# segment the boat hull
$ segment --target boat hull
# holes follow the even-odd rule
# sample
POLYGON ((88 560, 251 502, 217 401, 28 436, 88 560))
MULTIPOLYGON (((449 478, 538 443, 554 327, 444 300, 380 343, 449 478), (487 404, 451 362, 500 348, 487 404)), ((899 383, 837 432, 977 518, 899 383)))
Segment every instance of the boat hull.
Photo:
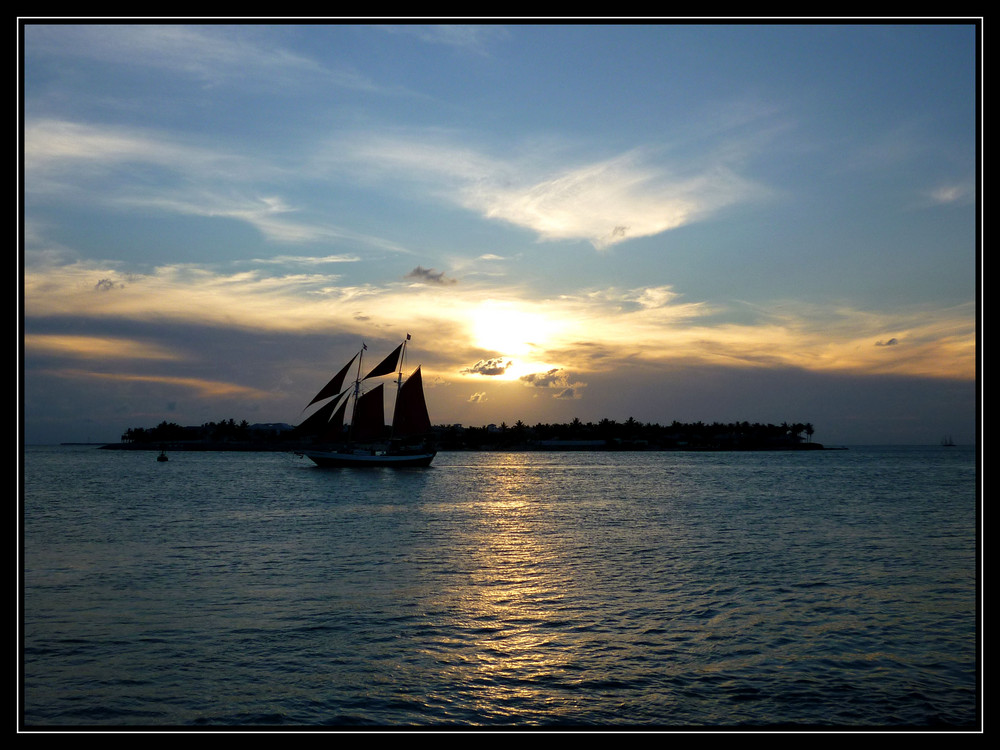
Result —
POLYGON ((405 453, 320 451, 305 451, 304 455, 310 459, 318 466, 326 468, 379 467, 401 468, 422 467, 428 467, 436 455, 436 451, 405 453))

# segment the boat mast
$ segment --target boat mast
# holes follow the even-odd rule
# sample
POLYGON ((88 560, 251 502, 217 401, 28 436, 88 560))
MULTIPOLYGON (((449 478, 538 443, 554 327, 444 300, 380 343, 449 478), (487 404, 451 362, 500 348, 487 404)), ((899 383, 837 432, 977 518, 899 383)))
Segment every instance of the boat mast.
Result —
POLYGON ((407 341, 410 340, 410 334, 407 334, 403 342, 402 348, 398 363, 399 371, 397 381, 397 395, 402 383, 406 345, 407 341))
POLYGON ((394 403, 392 424, 392 428, 390 432, 390 439, 395 436, 395 415, 399 405, 399 396, 403 380, 404 361, 405 357, 406 345, 412 336, 408 333, 403 341, 402 347, 398 363, 399 370, 397 378, 397 388, 396 397, 394 403))
POLYGON ((367 348, 363 341, 362 348, 359 352, 358 359, 358 366, 356 378, 354 386, 354 402, 352 406, 352 410, 351 423, 348 436, 348 443, 353 436, 356 419, 358 402, 360 394, 360 388, 362 367, 363 353, 367 348))

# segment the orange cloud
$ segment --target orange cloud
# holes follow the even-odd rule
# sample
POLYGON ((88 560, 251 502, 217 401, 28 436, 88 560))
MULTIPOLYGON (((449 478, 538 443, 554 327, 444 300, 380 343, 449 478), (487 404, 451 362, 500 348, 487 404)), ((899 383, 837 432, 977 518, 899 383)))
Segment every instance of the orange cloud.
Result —
POLYGON ((25 348, 38 353, 63 355, 77 358, 106 360, 113 359, 136 359, 173 360, 180 359, 177 355, 160 346, 128 339, 54 334, 26 334, 23 339, 25 348))
MULTIPOLYGON (((412 333, 425 353, 425 373, 455 382, 475 362, 500 357, 513 362, 503 375, 512 381, 528 373, 563 368, 582 376, 628 358, 662 366, 685 361, 737 366, 795 367, 817 372, 889 374, 966 379, 976 378, 975 310, 972 304, 947 309, 928 307, 873 311, 789 301, 756 307, 739 303, 686 302, 670 286, 652 286, 633 290, 599 289, 547 298, 517 288, 483 287, 468 283, 447 286, 398 282, 381 285, 342 286, 336 278, 319 273, 270 276, 258 271, 224 274, 197 266, 164 266, 147 275, 129 276, 106 266, 71 264, 25 273, 26 316, 66 316, 234 327, 255 331, 326 332, 335 320, 337 332, 370 338, 374 330, 387 339, 412 333), (875 345, 895 338, 894 346, 875 345)), ((60 351, 78 356, 173 359, 168 349, 110 338, 30 336, 25 344, 43 351, 60 351)))
POLYGON ((190 377, 181 377, 161 375, 148 375, 117 373, 106 373, 72 369, 50 370, 46 374, 60 377, 96 379, 105 381, 150 383, 185 388, 195 391, 197 396, 208 397, 230 397, 237 396, 267 398, 273 395, 266 391, 237 384, 190 377))

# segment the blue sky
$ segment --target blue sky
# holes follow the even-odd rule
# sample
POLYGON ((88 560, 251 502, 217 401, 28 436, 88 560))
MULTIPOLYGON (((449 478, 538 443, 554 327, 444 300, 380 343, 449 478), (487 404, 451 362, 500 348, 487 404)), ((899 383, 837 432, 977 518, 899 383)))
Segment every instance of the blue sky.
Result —
POLYGON ((971 23, 869 24, 598 24, 465 26, 329 24, 58 25, 26 23, 23 29, 22 396, 26 441, 116 440, 127 427, 228 420, 295 423, 315 391, 366 341, 371 352, 387 352, 409 333, 408 366, 422 365, 432 422, 472 424, 583 420, 811 422, 821 443, 974 441, 976 422, 978 29, 971 23))

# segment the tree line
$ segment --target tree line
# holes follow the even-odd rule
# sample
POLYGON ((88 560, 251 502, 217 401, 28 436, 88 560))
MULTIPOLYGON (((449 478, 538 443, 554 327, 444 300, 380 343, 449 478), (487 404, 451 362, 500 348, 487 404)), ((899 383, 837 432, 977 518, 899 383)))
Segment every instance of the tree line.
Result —
MULTIPOLYGON (((823 447, 812 442, 813 424, 801 422, 775 424, 755 422, 700 422, 643 423, 630 417, 623 422, 606 418, 596 422, 582 422, 578 417, 567 423, 529 425, 519 419, 512 426, 505 423, 479 426, 439 425, 432 428, 438 447, 443 450, 520 450, 574 448, 607 449, 727 449, 734 450, 812 448, 823 447)), ((153 447, 166 444, 199 443, 205 446, 250 445, 273 450, 294 449, 304 437, 287 425, 249 425, 246 420, 228 419, 191 428, 164 421, 152 428, 129 428, 121 436, 121 447, 153 447)))
POLYGON ((121 442, 125 444, 139 444, 190 441, 201 441, 236 442, 250 440, 252 436, 250 426, 246 420, 237 422, 232 418, 218 422, 209 422, 196 427, 183 426, 165 421, 152 428, 128 428, 121 436, 121 442))
POLYGON ((631 417, 621 422, 606 418, 596 422, 583 422, 577 418, 568 423, 528 425, 519 420, 510 426, 506 424, 469 427, 454 426, 437 428, 439 444, 443 449, 498 449, 579 447, 637 449, 746 449, 822 447, 811 442, 815 427, 810 423, 799 422, 775 424, 754 422, 707 423, 703 422, 685 423, 674 421, 669 424, 643 423, 631 417))

